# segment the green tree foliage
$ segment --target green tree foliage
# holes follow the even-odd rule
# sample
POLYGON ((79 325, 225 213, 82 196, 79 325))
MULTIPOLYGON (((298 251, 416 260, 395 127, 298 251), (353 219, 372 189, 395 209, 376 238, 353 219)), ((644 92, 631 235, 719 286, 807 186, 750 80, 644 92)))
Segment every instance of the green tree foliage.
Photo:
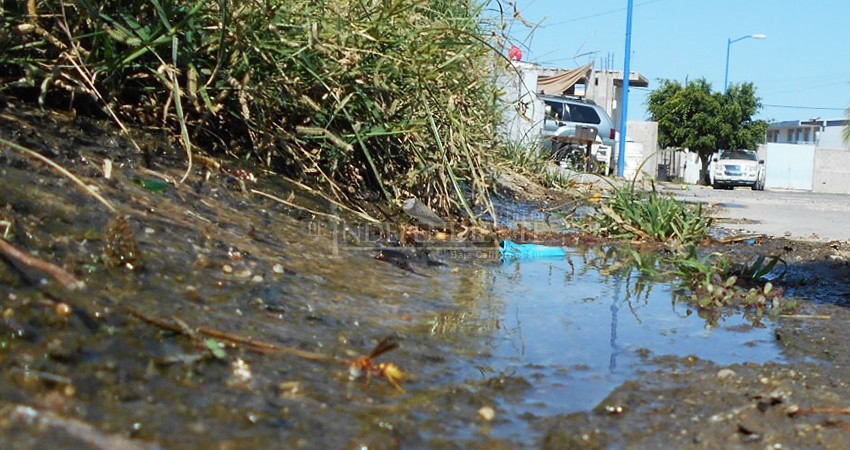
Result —
POLYGON ((659 123, 659 143, 663 148, 680 147, 697 151, 706 167, 711 155, 719 149, 752 148, 763 142, 768 125, 766 121, 752 119, 762 105, 755 93, 755 88, 752 83, 734 84, 724 93, 712 91, 710 83, 704 79, 699 79, 684 86, 677 81, 660 80, 660 86, 650 94, 648 101, 648 109, 651 119, 659 123))

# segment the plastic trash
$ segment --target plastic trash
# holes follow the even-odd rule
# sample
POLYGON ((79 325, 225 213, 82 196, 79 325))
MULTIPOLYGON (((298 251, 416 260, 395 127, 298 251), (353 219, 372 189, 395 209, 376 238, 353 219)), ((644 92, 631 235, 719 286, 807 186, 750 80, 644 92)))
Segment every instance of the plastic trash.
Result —
POLYGON ((500 253, 503 258, 508 259, 552 258, 562 258, 566 256, 567 252, 565 248, 535 244, 518 244, 509 240, 505 240, 500 243, 500 253))

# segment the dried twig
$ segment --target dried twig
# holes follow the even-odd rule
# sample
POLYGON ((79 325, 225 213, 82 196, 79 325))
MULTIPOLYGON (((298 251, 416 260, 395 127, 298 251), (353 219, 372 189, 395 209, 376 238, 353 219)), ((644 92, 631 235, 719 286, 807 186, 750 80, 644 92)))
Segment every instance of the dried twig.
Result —
POLYGON ((725 244, 732 243, 747 241, 751 239, 759 239, 765 236, 762 234, 755 234, 753 235, 746 235, 732 236, 720 239, 717 239, 717 242, 725 244))
POLYGON ((782 318, 797 319, 817 319, 828 320, 832 319, 832 315, 814 315, 792 314, 782 314, 778 317, 782 318))
POLYGON ((826 407, 815 407, 811 408, 799 409, 794 414, 801 415, 829 414, 850 415, 850 408, 826 407))
POLYGON ((0 143, 7 145, 12 149, 22 154, 36 159, 46 164, 82 188, 110 210, 112 212, 117 212, 117 209, 107 200, 84 182, 78 177, 63 167, 40 154, 34 151, 13 142, 0 138, 0 143))
POLYGON ((106 434, 89 424, 76 419, 63 417, 50 411, 40 411, 27 405, 16 405, 0 417, 5 421, 12 421, 17 426, 32 426, 40 430, 52 428, 61 430, 72 438, 79 440, 80 444, 85 443, 94 448, 116 450, 132 450, 157 449, 161 448, 156 444, 131 440, 119 435, 106 434))
MULTIPOLYGON (((298 186, 307 191, 313 193, 322 197, 329 202, 338 207, 359 216, 365 220, 374 223, 381 223, 381 221, 373 217, 361 210, 355 210, 339 202, 332 199, 323 193, 304 184, 296 180, 289 178, 283 178, 287 181, 298 186)), ((323 174, 326 179, 330 178, 323 174)), ((332 182, 330 186, 335 187, 332 182)))
POLYGON ((39 259, 32 255, 24 251, 19 249, 4 239, 0 238, 0 253, 18 267, 32 270, 36 270, 47 274, 59 282, 68 289, 80 289, 86 286, 83 282, 76 279, 73 275, 61 268, 49 262, 39 259))
POLYGON ((277 202, 293 208, 307 212, 319 216, 327 217, 335 220, 339 220, 339 218, 333 215, 312 210, 308 208, 300 206, 286 200, 280 198, 271 194, 266 193, 255 189, 251 189, 250 192, 273 200, 277 202))
POLYGON ((192 337, 197 334, 219 339, 238 345, 242 345, 248 350, 268 354, 285 354, 308 360, 316 361, 333 360, 330 355, 307 351, 254 339, 250 337, 241 336, 218 329, 207 327, 191 328, 182 320, 175 318, 170 320, 157 317, 144 313, 132 307, 126 307, 127 311, 132 315, 143 321, 166 330, 186 335, 192 337))

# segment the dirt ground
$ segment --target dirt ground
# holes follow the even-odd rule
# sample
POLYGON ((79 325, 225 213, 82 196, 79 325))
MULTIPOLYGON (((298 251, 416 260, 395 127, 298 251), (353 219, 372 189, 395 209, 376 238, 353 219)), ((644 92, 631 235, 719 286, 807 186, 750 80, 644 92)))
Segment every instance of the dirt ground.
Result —
MULTIPOLYGON (((242 368, 216 362, 199 367, 190 346, 181 346, 174 336, 188 335, 197 346, 211 345, 195 328, 167 317, 207 317, 206 327, 214 328, 222 313, 216 309, 216 287, 229 285, 224 278, 211 279, 209 291, 191 287, 189 274, 161 280, 153 275, 173 253, 193 253, 191 260, 174 260, 200 271, 213 267, 257 283, 277 275, 291 277, 286 306, 264 299, 241 305, 238 314, 287 317, 295 310, 303 320, 291 322, 284 332, 255 321, 257 335, 292 344, 284 350, 309 352, 304 343, 351 350, 344 355, 356 355, 369 343, 349 338, 353 322, 341 313, 342 306, 371 311, 345 297, 344 263, 323 262, 291 234, 316 213, 289 207, 286 224, 290 239, 277 239, 272 227, 281 226, 267 213, 257 213, 267 228, 245 223, 245 173, 206 166, 198 168, 187 188, 156 204, 148 194, 159 188, 148 183, 159 174, 178 177, 185 166, 182 154, 151 138, 142 141, 149 161, 137 154, 122 136, 84 118, 69 119, 52 113, 26 112, 8 107, 0 113, 0 138, 38 151, 96 185, 135 220, 151 225, 136 231, 139 243, 117 228, 107 210, 49 168, 0 144, 0 225, 8 224, 13 243, 40 259, 61 264, 88 285, 83 294, 73 294, 53 281, 42 287, 43 271, 0 263, 0 292, 3 296, 0 397, 0 447, 33 448, 62 441, 58 448, 265 448, 280 445, 278 429, 298 438, 287 443, 293 448, 342 448, 356 444, 374 448, 848 448, 850 441, 850 359, 844 342, 850 320, 850 247, 846 242, 809 242, 764 237, 749 243, 718 245, 716 249, 744 261, 759 255, 780 255, 789 264, 785 280, 775 283, 800 300, 798 312, 778 318, 775 335, 787 362, 722 366, 695 358, 647 357, 648 371, 618 388, 592 411, 541 418, 532 425, 538 436, 519 442, 471 438, 465 442, 436 438, 416 428, 443 429, 421 415, 438 414, 447 423, 477 402, 465 403, 469 391, 451 387, 427 400, 424 412, 380 405, 358 394, 329 392, 338 379, 306 389, 288 380, 295 374, 321 374, 311 362, 294 362, 281 366, 258 362, 252 372, 257 379, 264 364, 278 377, 261 397, 232 393, 208 404, 200 388, 212 380, 228 386, 245 382, 242 368), (145 272, 107 270, 94 246, 111 248, 119 266, 144 262, 145 272), (244 403, 272 403, 275 410, 288 411, 278 423, 242 411, 244 403), (149 361, 132 359, 133 352, 152 352, 154 341, 170 350, 149 361), (312 289, 322 289, 334 301, 319 309, 308 301, 312 289), (373 418, 382 413, 414 418, 393 428, 373 418), (102 159, 112 159, 117 178, 104 179, 102 159), (179 381, 156 396, 148 392, 166 388, 151 373, 179 381), (182 216, 164 215, 166 202, 173 202, 182 216), (276 252, 285 255, 283 267, 263 255, 276 252), (235 430, 217 432, 213 426, 239 421, 235 430), (138 302, 134 309, 122 309, 122 297, 138 302), (123 296, 127 286, 150 295, 123 296), (136 245, 152 249, 138 262, 136 245), (96 217, 84 225, 68 219, 81 216, 96 217), (175 404, 150 398, 175 395, 175 404), (218 225, 203 217, 227 218, 218 225), (133 342, 130 350, 112 347, 133 342), (196 415, 205 409, 212 419, 196 415), (201 182, 207 169, 212 179, 201 182), (130 340, 145 335, 150 341, 130 340)), ((444 357, 423 348, 404 362, 421 372, 444 357)), ((558 198, 536 190, 536 201, 558 198)), ((315 210, 328 206, 316 198, 315 210)), ((411 320, 404 313, 396 321, 411 320)))

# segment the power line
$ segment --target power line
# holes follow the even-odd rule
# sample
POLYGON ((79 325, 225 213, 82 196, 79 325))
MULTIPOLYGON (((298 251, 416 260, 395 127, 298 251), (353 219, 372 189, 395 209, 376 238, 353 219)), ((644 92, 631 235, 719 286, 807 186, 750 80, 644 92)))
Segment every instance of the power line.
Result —
MULTIPOLYGON (((594 18, 612 14, 620 12, 626 10, 626 8, 618 8, 602 12, 574 18, 569 19, 558 22, 546 24, 545 26, 552 26, 565 24, 582 20, 594 18)), ((649 0, 633 5, 636 7, 643 6, 658 2, 663 0, 649 0)))
POLYGON ((822 107, 813 107, 790 105, 784 105, 766 104, 761 105, 765 107, 784 108, 791 109, 814 110, 822 110, 841 111, 845 111, 848 109, 846 108, 822 107))

